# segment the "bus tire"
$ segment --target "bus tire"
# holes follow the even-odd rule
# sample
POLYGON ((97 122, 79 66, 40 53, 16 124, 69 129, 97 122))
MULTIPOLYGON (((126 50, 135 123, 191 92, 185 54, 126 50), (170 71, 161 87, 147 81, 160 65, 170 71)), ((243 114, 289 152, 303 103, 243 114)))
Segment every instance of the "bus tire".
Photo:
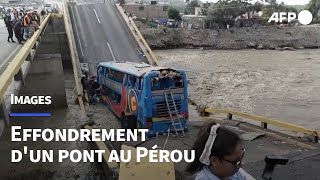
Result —
POLYGON ((130 116, 128 124, 127 129, 131 129, 132 130, 137 129, 137 121, 136 117, 132 116, 130 116))
POLYGON ((122 115, 121 118, 121 127, 125 129, 130 129, 132 130, 137 128, 137 121, 135 117, 133 116, 128 116, 122 115))

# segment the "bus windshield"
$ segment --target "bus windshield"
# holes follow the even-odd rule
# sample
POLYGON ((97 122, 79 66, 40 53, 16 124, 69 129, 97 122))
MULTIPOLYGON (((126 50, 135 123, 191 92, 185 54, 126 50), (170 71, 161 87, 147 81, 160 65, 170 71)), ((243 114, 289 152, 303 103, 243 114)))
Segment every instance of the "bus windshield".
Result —
POLYGON ((162 70, 157 74, 153 77, 151 79, 151 90, 153 91, 170 89, 183 88, 183 78, 180 74, 180 73, 176 71, 169 69, 171 70, 165 69, 167 70, 162 70))

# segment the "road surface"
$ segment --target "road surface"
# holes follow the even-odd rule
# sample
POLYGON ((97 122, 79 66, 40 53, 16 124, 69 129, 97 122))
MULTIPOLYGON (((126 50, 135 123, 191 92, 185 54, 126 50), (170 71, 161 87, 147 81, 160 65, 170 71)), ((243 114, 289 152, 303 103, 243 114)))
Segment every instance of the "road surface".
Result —
POLYGON ((8 57, 11 56, 11 57, 18 51, 21 46, 21 45, 18 44, 16 39, 15 36, 13 38, 16 43, 10 43, 7 41, 8 35, 7 29, 5 26, 3 19, 1 19, 0 22, 0 74, 2 73, 4 68, 8 65, 8 57))
POLYGON ((142 62, 142 57, 139 53, 139 49, 129 32, 124 23, 119 17, 118 13, 113 4, 105 3, 98 3, 96 4, 85 4, 72 7, 70 12, 73 23, 73 29, 79 55, 80 62, 88 63, 90 71, 95 71, 96 63, 107 61, 125 61, 142 62))

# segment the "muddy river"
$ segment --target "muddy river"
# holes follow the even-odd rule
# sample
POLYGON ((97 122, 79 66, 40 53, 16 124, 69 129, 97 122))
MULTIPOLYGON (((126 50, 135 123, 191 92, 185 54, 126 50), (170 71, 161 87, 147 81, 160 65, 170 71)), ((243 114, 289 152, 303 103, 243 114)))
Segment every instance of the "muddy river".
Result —
POLYGON ((320 130, 320 124, 320 50, 301 50, 293 51, 259 50, 239 50, 235 51, 227 50, 203 50, 199 49, 193 50, 181 49, 175 50, 159 50, 155 52, 162 65, 177 68, 182 68, 187 71, 189 93, 189 97, 198 104, 208 105, 210 107, 223 108, 230 109, 276 119, 288 122, 310 128, 320 130))

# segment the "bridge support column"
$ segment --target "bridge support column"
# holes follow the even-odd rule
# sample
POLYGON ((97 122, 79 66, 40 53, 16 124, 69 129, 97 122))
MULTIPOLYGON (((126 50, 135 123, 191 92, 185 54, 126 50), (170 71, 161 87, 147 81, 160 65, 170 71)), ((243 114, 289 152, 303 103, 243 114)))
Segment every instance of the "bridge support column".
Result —
POLYGON ((228 120, 232 120, 233 116, 231 113, 228 113, 227 118, 228 120))
POLYGON ((38 47, 40 42, 38 41, 40 40, 37 40, 32 49, 36 50, 38 47))
POLYGON ((38 38, 39 44, 41 42, 42 38, 42 34, 40 34, 38 38))
POLYGON ((25 81, 23 73, 21 67, 20 69, 16 75, 14 76, 14 80, 17 81, 21 81, 23 85, 25 85, 25 81))
POLYGON ((3 99, 2 102, 0 105, 0 112, 1 110, 0 115, 0 122, 2 118, 4 120, 4 124, 7 126, 9 126, 9 113, 6 107, 5 101, 3 99))
POLYGON ((261 127, 265 129, 267 129, 267 123, 261 122, 261 127))
POLYGON ((30 52, 26 59, 26 61, 32 61, 32 57, 30 52))

